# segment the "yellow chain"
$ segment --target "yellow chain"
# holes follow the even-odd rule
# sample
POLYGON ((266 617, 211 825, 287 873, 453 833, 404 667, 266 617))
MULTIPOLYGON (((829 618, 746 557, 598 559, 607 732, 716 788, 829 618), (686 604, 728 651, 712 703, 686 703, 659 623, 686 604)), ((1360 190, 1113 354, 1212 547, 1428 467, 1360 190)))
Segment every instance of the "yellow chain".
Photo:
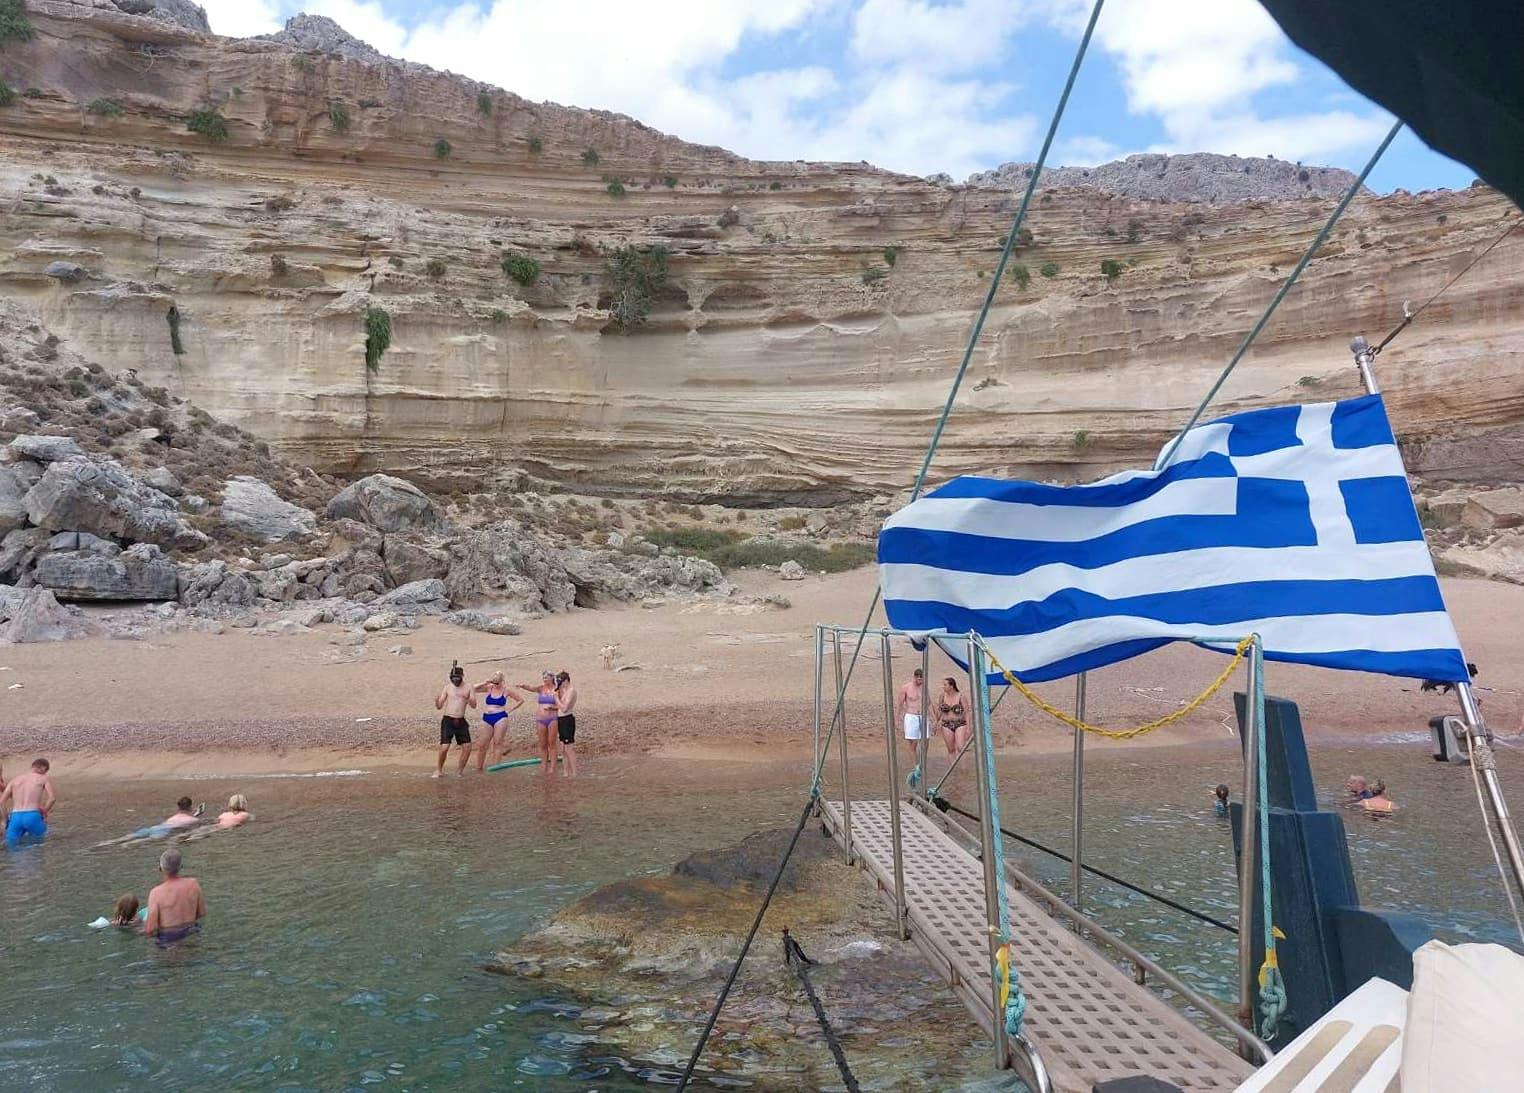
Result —
POLYGON ((1177 710, 1153 721, 1127 730, 1110 730, 1084 722, 1051 705, 1034 692, 1001 664, 986 644, 985 649, 991 664, 1004 677, 1007 682, 1038 709, 1074 729, 1116 740, 1133 739, 1178 721, 1196 710, 1225 685, 1253 643, 1254 637, 1246 637, 1238 644, 1230 661, 1218 677, 1199 695, 1177 710))

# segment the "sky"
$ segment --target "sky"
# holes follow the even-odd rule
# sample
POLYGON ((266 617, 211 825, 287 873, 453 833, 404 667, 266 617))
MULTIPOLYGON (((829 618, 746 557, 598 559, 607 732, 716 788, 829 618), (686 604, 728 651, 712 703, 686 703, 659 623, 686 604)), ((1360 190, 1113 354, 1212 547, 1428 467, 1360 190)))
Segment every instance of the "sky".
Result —
MULTIPOLYGON (((917 175, 945 172, 957 180, 1005 162, 1034 160, 1088 14, 1090 0, 201 0, 216 33, 239 36, 272 32, 298 11, 328 16, 382 52, 489 82, 531 100, 618 111, 691 142, 719 145, 755 159, 856 161, 917 175)), ((1137 152, 1218 152, 1360 169, 1393 120, 1292 44, 1254 0, 1108 0, 1048 162, 1090 166, 1137 152)), ((1467 186, 1475 172, 1430 150, 1405 130, 1372 174, 1369 185, 1381 192, 1467 186)))

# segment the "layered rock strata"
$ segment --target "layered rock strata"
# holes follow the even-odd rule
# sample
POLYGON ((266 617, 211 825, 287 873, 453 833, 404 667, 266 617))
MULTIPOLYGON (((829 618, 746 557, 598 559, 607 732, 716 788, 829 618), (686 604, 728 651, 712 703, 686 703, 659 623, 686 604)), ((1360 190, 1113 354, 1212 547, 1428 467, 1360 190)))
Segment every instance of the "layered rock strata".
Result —
MULTIPOLYGON (((852 164, 760 163, 666 136, 623 116, 529 102, 505 91, 412 65, 293 49, 283 41, 222 40, 174 24, 69 0, 30 0, 34 39, 6 45, 0 73, 19 94, 0 113, 0 291, 30 303, 70 346, 176 392, 315 468, 348 474, 390 470, 426 484, 472 485, 505 463, 570 489, 756 504, 828 503, 904 487, 930 434, 1015 209, 1008 189, 949 187, 852 164), (608 254, 622 246, 667 248, 670 272, 644 324, 625 334, 614 326, 608 254), (366 313, 387 312, 391 346, 366 368, 366 313), (504 275, 505 255, 539 263, 528 285, 504 275)), ((1081 188, 1044 192, 980 341, 935 469, 1077 479, 1149 458, 1194 405, 1328 214, 1330 197, 1224 205, 1141 201, 1081 188)), ((1346 343, 1359 330, 1377 337, 1400 318, 1402 301, 1426 299, 1517 214, 1503 197, 1483 189, 1359 199, 1216 403, 1219 410, 1357 391, 1346 343)), ((1497 478, 1447 440, 1518 443, 1524 412, 1524 371, 1508 364, 1524 340, 1524 243, 1507 242, 1448 293, 1379 360, 1397 428, 1431 460, 1421 471, 1497 478)))

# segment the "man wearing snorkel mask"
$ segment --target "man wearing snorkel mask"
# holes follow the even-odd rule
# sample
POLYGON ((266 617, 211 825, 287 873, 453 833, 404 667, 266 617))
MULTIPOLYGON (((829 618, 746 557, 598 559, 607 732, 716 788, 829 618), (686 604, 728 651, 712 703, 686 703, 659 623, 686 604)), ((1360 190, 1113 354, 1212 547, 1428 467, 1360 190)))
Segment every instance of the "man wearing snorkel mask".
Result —
POLYGON ((443 711, 436 768, 433 778, 441 777, 448 752, 452 743, 460 745, 457 776, 463 775, 471 752, 471 741, 466 711, 477 706, 474 690, 465 684, 463 669, 457 664, 453 665, 449 677, 449 685, 442 689, 436 699, 436 709, 443 711))

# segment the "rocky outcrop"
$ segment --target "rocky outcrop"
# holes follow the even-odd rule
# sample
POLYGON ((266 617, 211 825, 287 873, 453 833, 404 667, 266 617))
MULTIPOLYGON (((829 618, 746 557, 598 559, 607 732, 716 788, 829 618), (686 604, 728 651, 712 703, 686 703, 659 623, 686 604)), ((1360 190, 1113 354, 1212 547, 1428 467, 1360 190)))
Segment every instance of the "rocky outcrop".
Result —
POLYGON ((86 454, 72 437, 63 435, 22 435, 14 438, 7 447, 11 459, 23 459, 43 463, 63 461, 82 457, 86 454))
POLYGON ((577 590, 558 555, 547 544, 514 521, 501 521, 484 528, 462 531, 450 542, 451 566, 446 582, 450 602, 462 606, 490 603, 507 603, 528 616, 568 610, 576 603, 577 590))
POLYGON ((673 593, 728 595, 732 587, 718 567, 705 559, 678 555, 661 555, 649 557, 624 552, 572 549, 565 552, 562 559, 566 572, 577 591, 577 602, 584 606, 594 606, 603 601, 636 601, 673 593))
POLYGON ((316 517, 311 511, 283 500, 264 481, 248 476, 239 476, 229 480, 223 490, 220 518, 222 523, 237 533, 258 542, 267 544, 306 538, 315 533, 316 517))
POLYGON ((325 515, 331 519, 350 519, 385 532, 434 531, 442 527, 442 521, 432 502, 424 492, 410 482, 386 474, 374 474, 361 479, 342 490, 328 503, 325 515))
POLYGON ((50 589, 35 587, 21 593, 10 589, 0 601, 0 642, 15 643, 33 643, 66 640, 84 635, 91 630, 89 624, 60 604, 50 589))
POLYGON ((175 600, 179 594, 176 568, 157 548, 147 544, 139 544, 113 556, 91 551, 53 552, 39 558, 33 576, 37 585, 49 589, 61 600, 152 601, 175 600))
MULTIPOLYGON (((379 470, 475 488, 486 471, 508 461, 566 489, 764 504, 828 504, 905 488, 936 421, 953 367, 1014 213, 1011 187, 949 187, 856 164, 764 163, 677 140, 619 115, 540 104, 444 74, 355 53, 332 34, 235 43, 65 0, 31 0, 37 38, 5 46, 6 81, 41 92, 0 111, 0 292, 34 307, 69 348, 116 363, 316 468, 355 475, 379 470), (628 332, 613 325, 610 251, 664 246, 670 271, 644 322, 628 332), (372 372, 364 366, 367 309, 389 313, 392 341, 372 372), (186 117, 215 106, 226 141, 186 131, 186 117), (70 285, 42 273, 54 260, 80 264, 91 277, 70 285), (539 263, 527 285, 503 274, 505 253, 539 263), (85 106, 101 95, 121 101, 121 116, 90 115, 85 106)), ((1183 421, 1326 217, 1341 175, 1282 163, 1295 185, 1235 204, 1148 199, 1062 185, 1043 192, 987 323, 933 474, 976 471, 1076 480, 1147 460, 1183 421)), ((1382 334, 1499 234, 1513 209, 1499 194, 1479 189, 1358 199, 1238 371, 1218 410, 1355 392, 1348 337, 1382 334)), ((1524 345, 1524 247, 1501 245, 1381 356, 1382 379, 1400 435, 1414 443, 1478 434, 1524 438, 1524 371, 1502 367, 1524 345)), ((1192 161, 1144 159, 1127 170, 1171 178, 1192 161)), ((1477 481, 1498 483, 1497 460, 1475 452, 1477 481)), ((1273 165, 1238 160, 1244 180, 1273 165)))
MULTIPOLYGON (((1149 152, 1093 167, 1047 167, 1038 182, 1038 191, 1060 188, 1091 189, 1118 196, 1147 201, 1222 204, 1255 201, 1288 201, 1310 196, 1338 199, 1353 185, 1356 176, 1344 169, 1306 165, 1267 158, 1198 153, 1170 155, 1149 152)), ((1025 191, 1036 164, 1017 162, 971 175, 966 182, 972 187, 1025 191)))
POLYGON ((96 462, 76 459, 49 464, 43 475, 24 497, 29 519, 37 527, 57 531, 70 530, 193 551, 207 544, 207 537, 186 522, 173 499, 135 479, 113 460, 96 462))
POLYGON ((0 537, 26 525, 28 520, 28 513, 24 498, 30 486, 9 467, 0 467, 0 537))
POLYGON ((124 13, 143 16, 205 34, 210 32, 210 26, 204 9, 190 0, 108 0, 115 8, 124 13))

